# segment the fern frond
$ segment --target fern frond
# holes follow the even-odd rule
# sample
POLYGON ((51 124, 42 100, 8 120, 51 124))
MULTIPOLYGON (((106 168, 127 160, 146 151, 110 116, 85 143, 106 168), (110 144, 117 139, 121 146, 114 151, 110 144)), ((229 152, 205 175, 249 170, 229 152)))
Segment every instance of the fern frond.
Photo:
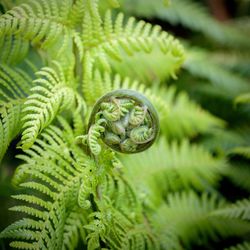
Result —
POLYGON ((0 103, 0 142, 1 140, 0 149, 0 161, 1 161, 8 147, 10 142, 14 139, 20 130, 21 128, 20 120, 21 116, 21 109, 22 103, 15 103, 17 104, 9 103, 7 104, 9 105, 1 105, 0 103))
POLYGON ((245 199, 243 200, 237 201, 237 202, 226 207, 215 211, 211 214, 213 215, 218 216, 235 219, 250 220, 250 199, 245 199))
POLYGON ((14 2, 11 0, 2 0, 1 3, 1 9, 0 14, 2 14, 6 12, 6 11, 10 9, 14 6, 14 2))
MULTIPOLYGON (((77 197, 77 191, 82 178, 86 175, 86 168, 75 159, 73 157, 64 138, 63 131, 55 127, 50 127, 43 131, 41 136, 44 140, 37 139, 36 143, 25 153, 30 157, 21 157, 27 161, 18 167, 14 180, 15 184, 25 187, 29 189, 29 194, 19 194, 12 197, 22 201, 26 204, 15 206, 10 210, 26 213, 24 218, 8 227, 1 233, 1 237, 8 238, 13 238, 17 240, 10 244, 14 247, 26 247, 29 249, 65 249, 74 247, 78 243, 79 237, 86 236, 82 229, 83 223, 87 224, 85 211, 78 206, 76 201, 77 197), (52 135, 50 129, 54 132, 52 135), (74 222, 76 218, 78 223, 74 222), (29 180, 32 176, 32 181, 29 180)), ((81 159, 85 159, 85 164, 89 165, 90 161, 83 151, 81 151, 81 159)))
POLYGON ((21 117, 21 111, 25 98, 29 94, 29 90, 32 85, 31 82, 31 78, 25 73, 21 70, 16 68, 11 68, 7 65, 1 64, 0 67, 0 139, 1 143, 0 148, 0 161, 1 161, 8 147, 10 142, 14 139, 19 132, 21 128, 22 124, 20 123, 21 117))
POLYGON ((176 191, 184 188, 186 189, 193 187, 199 190, 211 190, 213 186, 217 183, 221 173, 226 166, 225 160, 212 157, 212 155, 200 146, 191 144, 185 140, 178 144, 177 142, 167 143, 162 139, 146 152, 143 152, 138 155, 134 155, 122 157, 122 161, 126 168, 126 172, 128 175, 128 179, 132 180, 137 189, 146 194, 145 200, 151 200, 157 204, 160 198, 164 196, 169 191, 176 191))
POLYGON ((94 241, 98 242, 99 234, 102 240, 110 246, 118 246, 122 249, 128 249, 131 245, 143 250, 144 245, 152 249, 158 249, 155 237, 149 228, 143 226, 144 220, 134 216, 139 206, 135 193, 118 171, 113 171, 113 167, 118 164, 112 151, 102 151, 99 161, 95 163, 87 156, 83 150, 73 143, 74 139, 74 132, 70 126, 64 119, 60 118, 61 129, 51 125, 44 130, 34 144, 24 154, 18 157, 25 161, 17 169, 12 183, 28 189, 26 193, 13 196, 13 198, 23 201, 24 205, 14 206, 11 210, 24 213, 25 217, 9 226, 0 234, 0 238, 12 238, 16 240, 11 243, 11 247, 33 249, 73 249, 79 241, 86 242, 87 230, 94 227, 94 235, 89 233, 87 238, 89 246, 94 241), (99 230, 95 219, 92 226, 92 219, 87 219, 86 214, 92 212, 92 201, 88 207, 82 208, 78 202, 79 195, 84 191, 84 199, 88 199, 89 194, 93 195, 96 203, 101 212, 94 212, 101 221, 101 228, 105 227, 105 234, 99 230), (115 207, 111 209, 104 206, 104 199, 109 196, 113 198, 115 207), (134 212, 128 211, 128 215, 126 207, 130 207, 134 212), (125 204, 121 197, 128 199, 125 204))
POLYGON ((199 77, 204 78, 208 80, 218 88, 222 92, 228 96, 233 98, 242 93, 249 91, 249 85, 245 79, 238 75, 222 67, 214 61, 208 58, 208 57, 204 51, 196 50, 192 49, 188 51, 189 57, 184 64, 184 68, 193 75, 199 77))
POLYGON ((23 112, 26 113, 22 119, 24 121, 22 137, 22 148, 25 149, 29 148, 34 142, 39 133, 47 126, 50 124, 58 113, 67 108, 77 107, 81 110, 84 106, 83 101, 81 98, 73 88, 71 84, 67 82, 63 73, 59 66, 59 73, 55 70, 51 68, 47 67, 36 73, 39 78, 33 81, 37 85, 31 89, 31 95, 27 99, 24 104, 23 112))
POLYGON ((225 250, 248 250, 250 247, 250 243, 245 241, 245 242, 235 245, 237 246, 232 246, 228 248, 224 249, 225 250))
POLYGON ((211 58, 217 63, 222 65, 228 69, 238 73, 242 75, 243 76, 248 77, 250 74, 249 66, 250 64, 250 53, 249 55, 248 51, 240 50, 242 51, 235 50, 237 51, 232 50, 234 51, 217 51, 213 53, 212 54, 211 58))
POLYGON ((167 89, 163 89, 159 91, 158 96, 166 100, 171 111, 165 119, 161 121, 162 132, 169 138, 182 138, 185 136, 193 136, 199 133, 212 132, 216 128, 224 127, 226 122, 214 116, 207 111, 203 109, 197 104, 189 99, 189 96, 184 92, 177 93, 176 89, 173 85, 167 89))
POLYGON ((237 164, 231 166, 224 171, 224 175, 228 177, 235 185, 244 189, 250 191, 250 184, 249 180, 250 176, 249 165, 237 164))
POLYGON ((65 222, 64 230, 63 247, 64 250, 69 249, 75 249, 80 240, 82 240, 85 244, 86 242, 85 240, 87 236, 86 231, 83 227, 84 224, 85 226, 88 222, 86 219, 86 217, 82 215, 82 209, 76 207, 75 211, 73 210, 68 217, 65 222))
POLYGON ((231 150, 230 153, 232 154, 236 154, 244 156, 246 158, 250 159, 250 147, 248 146, 244 147, 237 147, 231 150))
POLYGON ((115 8, 116 8, 120 6, 119 1, 120 0, 108 0, 108 1, 111 5, 112 6, 115 8))
POLYGON ((214 129, 212 135, 207 135, 202 139, 202 143, 205 147, 214 152, 216 152, 220 154, 228 154, 233 153, 234 149, 236 148, 240 148, 246 145, 248 140, 244 133, 244 131, 227 130, 219 129, 214 129))
POLYGON ((126 211, 129 206, 131 210, 135 210, 138 211, 138 207, 140 207, 140 202, 133 186, 128 179, 124 175, 119 173, 123 167, 122 163, 117 159, 114 156, 113 161, 113 163, 116 169, 116 171, 109 175, 107 175, 105 180, 100 186, 100 192, 105 194, 109 199, 113 201, 113 206, 117 209, 121 211, 126 211))
POLYGON ((84 15, 84 6, 83 1, 79 0, 73 1, 64 1, 66 0, 62 1, 64 6, 60 10, 61 13, 65 13, 61 16, 65 16, 63 17, 66 18, 68 17, 70 22, 73 27, 73 25, 75 26, 81 23, 82 19, 84 15), (70 3, 72 7, 70 8, 69 8, 68 4, 69 6, 70 3), (63 8, 63 12, 62 10, 63 8))
POLYGON ((83 91, 86 96, 89 92, 89 80, 91 80, 92 71, 95 63, 99 63, 103 67, 105 71, 110 71, 110 59, 118 60, 122 60, 122 53, 132 55, 141 51, 148 54, 152 49, 154 45, 161 49, 162 53, 166 55, 166 61, 169 56, 175 60, 175 65, 180 66, 184 59, 184 54, 183 49, 180 44, 158 26, 152 26, 151 24, 141 21, 136 23, 134 18, 131 18, 123 25, 123 14, 118 14, 113 24, 111 17, 111 13, 107 12, 103 22, 100 18, 96 18, 90 13, 86 15, 83 24, 83 41, 85 49, 87 52, 83 68, 84 76, 83 91))
POLYGON ((239 235, 244 232, 246 233, 249 229, 249 223, 245 223, 237 220, 213 218, 209 216, 213 211, 224 206, 223 200, 215 196, 210 196, 205 193, 200 197, 196 194, 192 192, 186 193, 178 193, 168 194, 166 203, 159 207, 155 215, 153 216, 152 221, 158 234, 161 245, 163 249, 168 249, 169 241, 173 243, 170 233, 176 236, 178 240, 177 243, 182 243, 185 249, 189 248, 194 241, 198 244, 204 244, 208 238, 216 240, 221 236, 235 235, 239 235), (198 242, 200 238, 202 241, 198 242))
POLYGON ((89 224, 84 227, 90 231, 88 238, 88 249, 95 249, 100 246, 99 238, 104 242, 112 249, 137 249, 141 250, 148 249, 152 250, 155 249, 159 249, 159 245, 153 233, 142 218, 133 216, 133 213, 129 213, 124 211, 122 212, 109 205, 102 206, 101 212, 95 213, 92 214, 93 219, 90 224, 89 224))
POLYGON ((235 47, 240 46, 247 47, 249 46, 248 39, 247 35, 243 32, 229 24, 222 24, 217 21, 211 16, 206 8, 198 2, 191 0, 178 0, 172 1, 168 8, 164 8, 162 0, 156 0, 153 2, 149 0, 137 0, 136 3, 132 4, 133 1, 129 0, 122 1, 122 7, 130 14, 148 18, 156 17, 166 21, 174 25, 180 24, 192 30, 201 32, 210 38, 224 45, 235 47))
POLYGON ((250 92, 248 93, 243 94, 239 96, 235 99, 236 104, 237 103, 250 103, 250 92))
POLYGON ((65 50, 65 47, 74 41, 73 36, 75 32, 74 27, 76 21, 70 18, 70 14, 82 14, 82 10, 79 6, 79 0, 74 5, 72 1, 63 1, 62 5, 59 1, 40 1, 28 0, 15 7, 5 13, 0 17, 1 37, 6 45, 8 45, 10 54, 3 53, 3 58, 5 62, 12 61, 17 58, 22 58, 28 50, 27 46, 29 42, 34 46, 38 46, 44 49, 48 49, 55 45, 60 48, 58 54, 62 54, 65 50), (78 6, 77 11, 75 6, 78 6), (23 49, 20 48, 21 45, 23 49))
POLYGON ((171 78, 176 79, 176 73, 180 68, 182 62, 178 62, 174 56, 170 54, 166 55, 161 52, 160 48, 157 47, 157 44, 154 44, 151 53, 145 53, 140 51, 132 56, 127 55, 126 53, 122 53, 122 61, 111 60, 111 65, 112 69, 119 74, 124 77, 129 77, 133 79, 137 79, 144 82, 148 85, 153 85, 155 81, 155 83, 162 82, 171 78))
POLYGON ((3 36, 0 36, 0 52, 1 50, 0 58, 0 62, 8 64, 15 64, 19 62, 25 57, 28 52, 29 48, 29 44, 27 40, 25 40, 22 38, 18 37, 18 35, 7 35, 3 36))

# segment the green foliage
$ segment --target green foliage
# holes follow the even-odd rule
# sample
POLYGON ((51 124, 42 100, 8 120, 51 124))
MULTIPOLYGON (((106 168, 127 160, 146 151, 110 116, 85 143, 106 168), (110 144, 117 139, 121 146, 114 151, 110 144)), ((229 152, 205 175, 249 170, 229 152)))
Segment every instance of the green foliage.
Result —
MULTIPOLYGON (((24 104, 23 113, 25 114, 22 119, 24 121, 22 137, 22 148, 25 149, 29 148, 35 141, 40 131, 45 127, 50 124, 57 114, 67 108, 73 108, 78 110, 78 112, 83 112, 84 103, 82 99, 72 87, 74 87, 72 83, 67 83, 61 68, 59 66, 59 75, 53 68, 45 67, 36 73, 38 79, 34 80, 35 87, 31 88, 31 93, 27 99, 24 104)), ((74 79, 70 79, 71 81, 74 79)))
POLYGON ((122 59, 122 52, 131 56, 141 51, 148 53, 152 52, 153 45, 157 44, 161 50, 162 53, 166 54, 166 59, 174 57, 175 59, 175 65, 178 67, 183 60, 183 50, 178 41, 174 40, 172 36, 161 30, 159 26, 152 27, 152 25, 143 21, 136 23, 135 18, 129 18, 125 25, 123 23, 123 14, 118 14, 113 25, 112 20, 110 11, 107 11, 102 25, 100 17, 90 16, 86 15, 83 24, 85 28, 83 35, 84 45, 87 49, 83 65, 84 77, 83 91, 86 97, 87 102, 91 102, 97 96, 90 96, 95 94, 91 91, 92 85, 89 83, 93 77, 92 74, 94 65, 99 63, 105 71, 110 72, 111 68, 109 60, 111 59, 121 61, 122 59), (97 26, 98 30, 94 32, 92 26, 97 26))
POLYGON ((180 144, 175 141, 171 143, 166 143, 163 139, 146 152, 142 152, 140 155, 124 156, 122 161, 127 168, 128 175, 135 184, 137 189, 144 193, 145 197, 145 201, 155 200, 155 202, 160 202, 159 198, 164 196, 170 191, 178 191, 178 190, 194 188, 198 190, 213 190, 226 166, 224 159, 215 158, 199 145, 191 145, 187 140, 183 140, 180 144), (141 169, 145 169, 142 173, 141 169))
MULTIPOLYGON (((160 116, 160 123, 162 131, 168 138, 181 138, 185 136, 192 136, 200 132, 208 131, 215 127, 223 127, 224 123, 223 121, 213 116, 204 110, 203 110, 196 104, 189 100, 189 99, 185 92, 177 93, 176 88, 172 86, 168 88, 150 88, 136 80, 131 81, 128 77, 123 79, 119 75, 115 75, 113 80, 107 72, 102 75, 99 71, 95 71, 93 79, 93 84, 89 86, 89 93, 96 93, 97 97, 100 97, 108 91, 120 89, 130 89, 138 91, 144 94, 153 104, 156 108, 160 116)), ((94 97, 91 102, 94 103, 94 97)))
POLYGON ((199 3, 191 0, 173 0, 166 11, 161 0, 157 0, 153 2, 149 0, 138 0, 134 5, 132 0, 121 0, 122 3, 125 10, 132 14, 137 14, 138 16, 149 17, 156 17, 165 20, 174 25, 181 24, 185 26, 194 31, 199 31, 203 33, 217 42, 231 46, 249 46, 249 43, 247 41, 247 36, 243 34, 238 30, 234 28, 229 25, 224 25, 215 20, 209 13, 207 9, 199 3))
POLYGON ((29 86, 29 83, 31 80, 30 76, 26 74, 23 70, 16 68, 12 68, 7 65, 1 63, 0 68, 0 98, 0 136, 1 140, 0 149, 0 161, 1 161, 8 147, 10 142, 15 138, 20 131, 22 124, 20 123, 21 115, 21 111, 26 97, 30 92, 31 83, 29 86))
POLYGON ((233 246, 229 248, 225 249, 226 250, 245 250, 249 249, 250 245, 250 243, 248 242, 244 242, 241 244, 239 244, 235 246, 233 246))
MULTIPOLYGON (((71 24, 72 20, 68 21, 68 17, 70 16, 70 7, 72 7, 73 3, 69 1, 64 1, 59 7, 57 1, 53 1, 49 2, 45 1, 41 2, 31 1, 26 1, 8 11, 1 16, 1 36, 3 40, 1 49, 5 48, 6 45, 12 48, 5 53, 10 52, 7 60, 16 62, 21 59, 27 54, 23 50, 23 46, 28 45, 27 41, 31 42, 33 46, 37 46, 43 49, 49 48, 59 42, 60 49, 59 54, 63 51, 63 47, 67 46, 69 40, 73 40, 71 24), (49 16, 53 16, 53 18, 48 18, 49 16), (62 36, 64 40, 60 40, 62 36)), ((3 60, 7 56, 3 56, 3 60)), ((28 51, 27 47, 25 51, 28 51)))
POLYGON ((227 96, 234 97, 249 90, 249 84, 245 79, 234 73, 230 72, 222 67, 212 60, 208 58, 208 54, 197 50, 195 51, 190 50, 188 60, 184 63, 184 68, 192 74, 198 77, 203 78, 208 80, 215 85, 218 90, 223 92, 223 94, 227 96))
POLYGON ((249 191, 250 189, 249 179, 250 175, 249 170, 249 166, 245 164, 235 164, 226 170, 224 174, 233 182, 238 186, 244 189, 249 191))
POLYGON ((245 220, 250 220, 250 201, 249 199, 245 199, 241 201, 238 201, 234 204, 222 209, 216 211, 214 214, 231 218, 239 218, 245 220))
POLYGON ((0 246, 21 249, 104 249, 125 250, 164 249, 173 250, 203 248, 207 243, 207 249, 222 249, 226 247, 221 239, 238 239, 229 250, 249 249, 247 235, 249 231, 249 177, 249 75, 249 41, 246 28, 240 23, 222 24, 215 20, 201 4, 188 0, 169 1, 115 0, 102 1, 94 0, 1 0, 0 5, 0 159, 1 163, 0 174, 9 191, 15 188, 11 202, 3 200, 0 213, 7 214, 5 207, 11 205, 11 221, 1 221, 0 246), (124 93, 128 89, 141 93, 150 100, 158 113, 160 122, 160 132, 154 145, 147 151, 131 155, 119 154, 102 142, 102 138, 112 143, 117 139, 103 132, 104 118, 108 128, 117 129, 115 115, 132 118, 124 135, 131 138, 139 144, 150 137, 150 131, 145 132, 145 125, 155 126, 152 114, 143 112, 146 101, 136 109, 124 96, 118 105, 114 98, 102 103, 102 115, 93 113, 97 100, 114 89, 124 93), (175 38, 164 30, 165 26, 181 24, 190 34, 188 42, 175 38), (237 193, 232 197, 222 188, 225 180, 230 182, 229 187, 237 193), (135 123, 140 125, 138 134, 131 129, 135 123), (143 17, 144 21, 128 15, 132 14, 143 17), (163 28, 156 24, 160 19, 163 28), (208 39, 201 38, 201 34, 205 34, 208 39), (12 183, 8 181, 13 172, 12 183))
POLYGON ((69 128, 65 128, 68 134, 64 136, 63 131, 54 126, 50 126, 41 134, 41 139, 37 139, 35 144, 22 155, 17 156, 25 161, 17 169, 13 180, 14 184, 26 189, 27 194, 19 194, 12 197, 25 203, 24 204, 12 207, 11 210, 24 213, 27 217, 16 222, 8 227, 2 232, 1 237, 13 238, 19 240, 11 243, 11 246, 20 248, 31 249, 59 249, 74 248, 77 244, 79 237, 84 237, 85 233, 82 227, 82 223, 86 223, 87 214, 85 210, 78 206, 77 199, 78 190, 81 190, 79 185, 89 172, 94 163, 80 150, 75 151, 74 154, 78 153, 77 159, 75 159, 76 155, 71 155, 72 151, 68 146, 70 142, 74 141, 74 134, 69 128), (89 165, 84 169, 83 164, 89 165), (81 232, 80 236, 77 231, 81 232), (32 193, 28 192, 30 189, 32 193))
POLYGON ((249 230, 249 223, 243 223, 238 220, 223 220, 223 218, 210 217, 212 211, 219 209, 224 205, 223 200, 219 199, 215 195, 209 196, 205 193, 202 197, 198 197, 194 192, 189 192, 187 193, 180 193, 168 194, 166 203, 159 207, 156 213, 153 217, 153 223, 157 223, 156 227, 158 231, 160 242, 163 249, 167 249, 167 246, 171 246, 170 249, 187 249, 192 241, 196 241, 196 244, 200 245, 205 243, 208 239, 208 238, 215 239, 220 235, 233 235, 243 233, 249 230))

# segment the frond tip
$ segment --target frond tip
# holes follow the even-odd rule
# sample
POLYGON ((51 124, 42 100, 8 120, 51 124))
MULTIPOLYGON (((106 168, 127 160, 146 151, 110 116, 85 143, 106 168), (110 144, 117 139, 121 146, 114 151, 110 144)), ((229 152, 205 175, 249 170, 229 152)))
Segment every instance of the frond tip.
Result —
POLYGON ((218 210, 213 213, 213 215, 217 215, 223 217, 229 218, 246 220, 250 220, 250 199, 245 199, 243 200, 237 201, 237 202, 226 207, 218 210))
POLYGON ((245 242, 235 245, 237 246, 232 246, 228 248, 224 249, 225 250, 249 250, 250 248, 250 242, 245 241, 245 242))

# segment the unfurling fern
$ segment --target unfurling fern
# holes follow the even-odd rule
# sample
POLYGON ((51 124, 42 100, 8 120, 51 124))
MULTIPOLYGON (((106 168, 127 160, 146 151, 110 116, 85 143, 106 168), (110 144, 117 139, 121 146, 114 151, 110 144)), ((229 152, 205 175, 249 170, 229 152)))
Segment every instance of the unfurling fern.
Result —
POLYGON ((83 138, 83 143, 86 141, 90 148, 90 150, 96 157, 102 151, 98 141, 101 137, 105 143, 114 150, 123 153, 135 153, 140 152, 150 147, 157 137, 159 130, 159 122, 157 112, 147 98, 137 92, 127 89, 122 90, 116 90, 108 93, 100 98, 96 103, 91 114, 88 129, 88 134, 79 138, 83 138))

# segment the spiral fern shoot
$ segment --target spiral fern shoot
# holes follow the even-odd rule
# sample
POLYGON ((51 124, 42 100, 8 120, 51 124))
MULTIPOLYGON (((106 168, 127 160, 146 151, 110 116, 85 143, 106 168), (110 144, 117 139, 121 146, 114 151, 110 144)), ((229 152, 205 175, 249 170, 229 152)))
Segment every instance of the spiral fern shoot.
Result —
POLYGON ((110 92, 101 97, 95 104, 90 117, 88 135, 80 137, 89 147, 92 154, 99 155, 101 151, 101 147, 98 140, 100 137, 105 144, 114 150, 123 153, 135 153, 140 152, 150 147, 156 139, 159 129, 159 121, 157 113, 153 106, 147 98, 135 91, 127 89, 123 89, 110 92))

